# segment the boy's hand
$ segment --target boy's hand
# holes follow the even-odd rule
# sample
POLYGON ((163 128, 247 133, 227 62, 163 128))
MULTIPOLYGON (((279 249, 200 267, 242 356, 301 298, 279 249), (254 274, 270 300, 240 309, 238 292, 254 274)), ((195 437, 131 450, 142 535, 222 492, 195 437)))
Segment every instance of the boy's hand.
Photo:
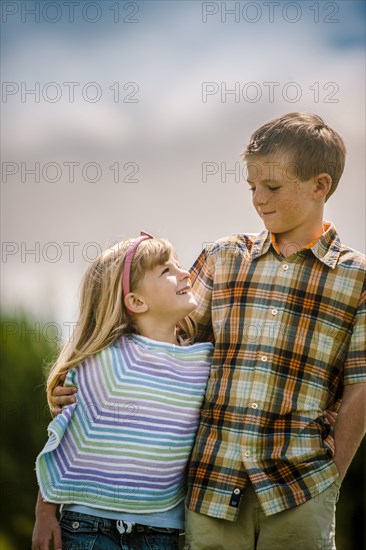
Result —
POLYGON ((54 415, 59 414, 62 410, 63 407, 72 404, 76 402, 75 394, 77 393, 77 388, 72 386, 64 387, 66 386, 59 385, 54 388, 52 395, 55 406, 52 410, 54 415))

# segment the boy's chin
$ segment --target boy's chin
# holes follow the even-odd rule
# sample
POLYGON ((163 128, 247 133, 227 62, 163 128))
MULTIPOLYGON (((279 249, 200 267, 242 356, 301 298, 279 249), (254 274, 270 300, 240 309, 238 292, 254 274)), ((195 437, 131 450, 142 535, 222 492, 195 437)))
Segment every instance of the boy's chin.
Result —
POLYGON ((280 227, 279 227, 275 225, 277 224, 270 220, 266 220, 262 218, 262 220, 267 231, 268 231, 272 233, 279 233, 281 232, 280 227))
POLYGON ((267 231, 271 233, 276 233, 276 232, 272 224, 268 223, 265 223, 264 221, 264 226, 267 231))

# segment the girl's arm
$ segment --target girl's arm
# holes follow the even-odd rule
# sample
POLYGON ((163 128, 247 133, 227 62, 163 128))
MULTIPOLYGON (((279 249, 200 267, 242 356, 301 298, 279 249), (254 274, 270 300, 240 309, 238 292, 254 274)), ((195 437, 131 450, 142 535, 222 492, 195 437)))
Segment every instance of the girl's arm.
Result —
POLYGON ((32 550, 49 550, 50 545, 53 541, 54 550, 62 550, 61 531, 57 516, 58 505, 51 503, 44 502, 39 491, 35 512, 36 518, 32 539, 32 550))

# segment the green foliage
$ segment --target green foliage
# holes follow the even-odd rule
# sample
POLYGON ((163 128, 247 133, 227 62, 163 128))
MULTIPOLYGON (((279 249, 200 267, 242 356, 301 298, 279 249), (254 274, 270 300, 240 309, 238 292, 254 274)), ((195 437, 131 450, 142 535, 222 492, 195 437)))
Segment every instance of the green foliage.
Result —
MULTIPOLYGON (((29 548, 34 519, 34 509, 37 492, 37 486, 34 468, 36 456, 44 445, 47 437, 46 428, 51 418, 45 398, 45 365, 51 362, 57 351, 54 335, 42 329, 42 325, 24 316, 12 317, 3 315, 0 319, 1 327, 1 357, 2 361, 1 408, 2 444, 0 454, 1 500, 2 509, 1 513, 2 531, 0 538, 0 550, 16 550, 29 548)), ((358 451, 341 489, 341 496, 337 508, 337 550, 357 550, 365 547, 364 508, 365 454, 366 447, 365 441, 358 451)))
POLYGON ((56 350, 55 339, 49 334, 42 334, 41 325, 24 316, 12 317, 1 315, 1 410, 2 444, 0 454, 1 496, 2 510, 1 514, 2 530, 1 547, 10 550, 29 548, 34 519, 34 509, 37 491, 36 477, 34 472, 36 456, 44 445, 47 437, 46 428, 51 418, 45 398, 45 364, 53 360, 56 350))
POLYGON ((366 440, 364 439, 355 456, 344 480, 342 484, 339 501, 337 505, 336 522, 336 536, 337 550, 360 550, 366 548, 365 500, 366 446, 366 440))

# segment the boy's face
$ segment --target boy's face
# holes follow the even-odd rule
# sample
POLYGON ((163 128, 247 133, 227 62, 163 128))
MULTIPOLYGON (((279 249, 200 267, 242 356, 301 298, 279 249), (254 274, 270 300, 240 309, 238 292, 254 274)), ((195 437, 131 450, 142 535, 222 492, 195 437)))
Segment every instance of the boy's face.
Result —
POLYGON ((316 185, 314 178, 302 182, 296 175, 295 165, 284 156, 268 157, 264 156, 247 160, 248 183, 252 194, 252 201, 267 230, 280 236, 282 240, 291 241, 303 246, 307 238, 322 219, 323 202, 318 200, 315 193, 316 185))

